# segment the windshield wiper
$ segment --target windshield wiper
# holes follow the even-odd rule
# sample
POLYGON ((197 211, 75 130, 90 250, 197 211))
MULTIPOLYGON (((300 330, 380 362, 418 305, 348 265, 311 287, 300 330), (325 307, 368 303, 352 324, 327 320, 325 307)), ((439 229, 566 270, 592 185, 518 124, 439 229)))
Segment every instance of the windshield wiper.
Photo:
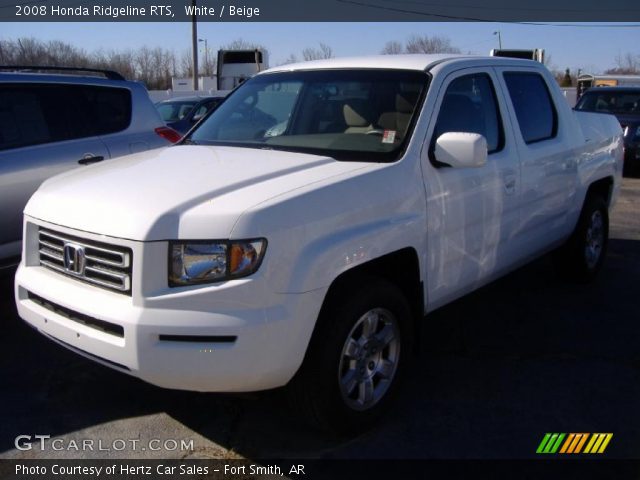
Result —
POLYGON ((199 143, 195 141, 190 138, 185 138, 179 143, 182 145, 198 145, 199 143))

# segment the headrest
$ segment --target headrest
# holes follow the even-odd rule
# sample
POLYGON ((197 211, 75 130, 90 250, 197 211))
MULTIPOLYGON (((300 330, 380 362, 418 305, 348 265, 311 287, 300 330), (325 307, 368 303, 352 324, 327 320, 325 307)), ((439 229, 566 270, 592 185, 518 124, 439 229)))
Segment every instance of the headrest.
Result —
POLYGON ((343 107, 343 113, 346 124, 350 127, 362 127, 371 125, 372 121, 372 112, 368 104, 365 100, 361 100, 349 100, 343 107))

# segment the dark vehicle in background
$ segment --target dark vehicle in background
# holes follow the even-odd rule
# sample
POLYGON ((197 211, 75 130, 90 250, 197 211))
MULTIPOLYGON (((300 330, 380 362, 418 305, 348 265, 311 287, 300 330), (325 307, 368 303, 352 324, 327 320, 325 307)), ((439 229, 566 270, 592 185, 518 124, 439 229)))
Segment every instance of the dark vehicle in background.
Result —
POLYGON ((178 97, 156 103, 155 105, 163 121, 171 128, 183 135, 191 129, 197 122, 221 103, 224 98, 224 93, 219 95, 204 97, 199 97, 195 96, 189 97, 178 97))
POLYGON ((579 98, 589 89, 593 87, 640 87, 640 75, 632 75, 622 74, 618 75, 612 74, 606 74, 602 75, 596 74, 587 74, 578 75, 577 82, 577 98, 579 98))
POLYGON ((624 175, 640 176, 640 87, 598 87, 587 90, 582 96, 574 109, 584 111, 606 113, 615 115, 623 128, 624 134, 624 175))
POLYGON ((166 146, 180 139, 180 135, 165 125, 154 108, 147 91, 141 83, 129 81, 114 71, 56 66, 0 66, 0 206, 0 270, 18 263, 21 250, 22 228, 22 212, 27 202, 43 181, 62 172, 116 157, 166 146))

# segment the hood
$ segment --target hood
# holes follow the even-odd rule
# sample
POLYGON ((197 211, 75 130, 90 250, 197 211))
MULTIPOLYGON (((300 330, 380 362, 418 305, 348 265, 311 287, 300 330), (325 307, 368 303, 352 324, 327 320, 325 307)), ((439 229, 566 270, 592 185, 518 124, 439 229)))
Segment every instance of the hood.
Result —
POLYGON ((323 180, 366 167, 368 163, 342 162, 326 157, 270 150, 230 147, 190 146, 179 145, 123 157, 87 167, 81 167, 47 180, 33 196, 25 208, 26 215, 52 223, 84 231, 132 240, 201 239, 227 239, 239 216, 248 209, 269 199, 323 180))

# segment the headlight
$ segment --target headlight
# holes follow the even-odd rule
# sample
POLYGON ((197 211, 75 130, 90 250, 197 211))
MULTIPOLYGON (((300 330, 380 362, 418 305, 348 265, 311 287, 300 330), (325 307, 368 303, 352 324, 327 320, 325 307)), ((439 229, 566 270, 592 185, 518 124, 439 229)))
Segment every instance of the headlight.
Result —
POLYGON ((169 286, 180 286, 221 281, 250 275, 258 269, 263 258, 267 243, 265 239, 253 239, 238 241, 200 241, 170 242, 169 247, 170 262, 169 269, 169 286))

